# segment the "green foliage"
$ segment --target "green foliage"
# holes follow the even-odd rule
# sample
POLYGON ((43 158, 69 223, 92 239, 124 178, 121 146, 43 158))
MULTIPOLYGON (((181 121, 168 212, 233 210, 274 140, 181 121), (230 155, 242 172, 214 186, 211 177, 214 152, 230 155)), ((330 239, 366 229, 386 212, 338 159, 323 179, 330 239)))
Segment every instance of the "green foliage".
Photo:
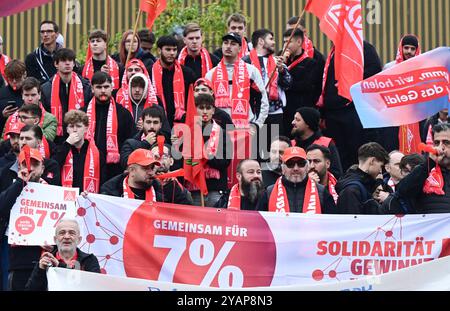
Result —
POLYGON ((202 29, 204 36, 204 46, 211 50, 220 44, 221 38, 227 28, 226 21, 227 17, 233 13, 238 11, 238 1, 234 0, 217 0, 214 2, 207 4, 201 8, 199 3, 194 3, 187 7, 183 6, 185 1, 181 0, 171 0, 168 4, 166 9, 158 18, 155 22, 154 28, 153 30, 157 38, 163 35, 173 34, 175 29, 180 29, 184 25, 190 22, 198 22, 202 29))

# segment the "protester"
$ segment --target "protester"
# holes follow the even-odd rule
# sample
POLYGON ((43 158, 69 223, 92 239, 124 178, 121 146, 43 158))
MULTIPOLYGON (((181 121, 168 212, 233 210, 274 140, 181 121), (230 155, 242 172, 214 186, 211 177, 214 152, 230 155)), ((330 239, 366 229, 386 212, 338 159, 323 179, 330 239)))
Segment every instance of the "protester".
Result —
POLYGON ((101 272, 97 257, 93 254, 88 254, 83 252, 77 247, 82 240, 82 238, 77 220, 67 219, 62 219, 57 223, 55 231, 54 241, 56 245, 52 252, 44 252, 41 256, 32 273, 26 285, 26 290, 41 291, 48 290, 47 271, 48 267, 54 267, 70 269, 78 269, 83 271, 99 273, 101 272))

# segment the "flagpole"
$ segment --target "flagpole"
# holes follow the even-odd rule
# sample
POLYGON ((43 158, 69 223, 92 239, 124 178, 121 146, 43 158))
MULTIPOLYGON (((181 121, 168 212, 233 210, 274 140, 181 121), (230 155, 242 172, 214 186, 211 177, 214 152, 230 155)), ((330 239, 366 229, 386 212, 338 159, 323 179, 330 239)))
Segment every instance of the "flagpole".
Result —
MULTIPOLYGON (((290 43, 293 37, 295 30, 299 27, 300 23, 301 20, 305 12, 306 6, 305 6, 299 17, 297 22, 292 30, 292 32, 283 48, 281 55, 283 57, 286 51, 287 47, 290 43)), ((269 87, 277 69, 277 67, 275 66, 266 85, 266 92, 268 88, 269 87)))
POLYGON ((201 207, 205 207, 205 205, 204 196, 202 192, 200 190, 201 200, 201 207))
POLYGON ((67 37, 68 25, 68 13, 67 15, 68 7, 68 1, 70 0, 65 0, 63 3, 64 21, 64 26, 62 35, 64 40, 64 47, 67 47, 67 41, 68 41, 66 37, 67 37))
POLYGON ((131 39, 131 44, 129 49, 127 58, 125 63, 125 67, 129 61, 131 56, 132 48, 137 31, 137 29, 140 19, 142 12, 142 11, 143 10, 139 9, 136 21, 134 26, 132 40, 131 39))

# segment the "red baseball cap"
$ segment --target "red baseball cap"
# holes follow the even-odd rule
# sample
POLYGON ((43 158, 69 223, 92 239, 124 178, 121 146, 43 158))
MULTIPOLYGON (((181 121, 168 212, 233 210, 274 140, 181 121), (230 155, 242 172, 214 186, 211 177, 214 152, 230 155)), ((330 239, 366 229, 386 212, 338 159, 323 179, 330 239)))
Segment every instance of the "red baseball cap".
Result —
POLYGON ((8 122, 6 125, 5 131, 5 135, 12 133, 16 134, 20 134, 21 129, 26 125, 19 120, 21 119, 18 119, 14 122, 8 122))
MULTIPOLYGON (((33 148, 29 148, 30 152, 30 158, 32 158, 40 162, 43 162, 44 160, 44 159, 39 150, 33 148)), ((19 153, 18 162, 21 163, 24 161, 25 161, 25 150, 23 150, 19 153)))
POLYGON ((211 82, 208 80, 204 78, 199 78, 194 84, 194 88, 200 85, 200 84, 204 84, 205 85, 212 90, 214 90, 211 82))
POLYGON ((294 158, 300 158, 306 160, 306 153, 304 149, 299 147, 290 147, 286 149, 285 150, 282 159, 283 163, 285 163, 290 160, 294 158))
POLYGON ((160 165, 160 162, 155 159, 153 154, 150 150, 139 148, 141 149, 137 149, 131 153, 128 159, 127 164, 127 165, 136 164, 143 166, 147 166, 151 164, 160 165))

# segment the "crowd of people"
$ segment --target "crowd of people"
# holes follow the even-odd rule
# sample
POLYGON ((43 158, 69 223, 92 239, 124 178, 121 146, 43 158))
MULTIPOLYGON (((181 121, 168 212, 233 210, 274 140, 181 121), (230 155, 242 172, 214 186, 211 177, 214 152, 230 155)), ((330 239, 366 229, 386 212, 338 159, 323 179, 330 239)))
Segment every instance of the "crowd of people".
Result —
MULTIPOLYGON (((96 193, 141 200, 243 210, 324 214, 397 214, 450 212, 450 127, 447 110, 419 123, 389 128, 363 129, 353 102, 338 95, 334 66, 334 48, 326 57, 319 52, 308 37, 304 22, 295 17, 287 21, 282 52, 275 51, 275 35, 270 29, 258 29, 246 39, 246 19, 236 12, 227 19, 228 31, 222 35, 222 47, 212 53, 204 47, 202 30, 197 23, 185 24, 182 43, 170 34, 157 38, 148 30, 124 32, 116 55, 107 55, 108 34, 101 29, 90 32, 88 57, 82 66, 77 62, 75 52, 57 43, 59 28, 53 20, 40 23, 41 44, 23 60, 9 58, 0 50, 0 128, 3 140, 0 146, 0 202, 1 270, 4 290, 46 289, 45 270, 48 265, 72 266, 74 260, 86 261, 89 271, 99 271, 98 262, 75 247, 81 239, 77 223, 69 220, 59 223, 55 235, 56 246, 8 246, 7 229, 11 209, 27 182, 35 182, 79 188, 83 194, 96 193), (199 184, 183 178, 183 165, 201 164, 207 187, 205 196, 199 184), (420 141, 432 146, 429 154, 420 154, 417 146, 420 141), (202 152, 199 156, 185 150, 199 146, 202 152), (26 151, 32 163, 26 160, 26 151)), ((405 35, 400 41, 396 58, 386 69, 421 53, 416 35, 405 35)), ((382 71, 382 65, 374 46, 364 41, 364 79, 382 71)))

